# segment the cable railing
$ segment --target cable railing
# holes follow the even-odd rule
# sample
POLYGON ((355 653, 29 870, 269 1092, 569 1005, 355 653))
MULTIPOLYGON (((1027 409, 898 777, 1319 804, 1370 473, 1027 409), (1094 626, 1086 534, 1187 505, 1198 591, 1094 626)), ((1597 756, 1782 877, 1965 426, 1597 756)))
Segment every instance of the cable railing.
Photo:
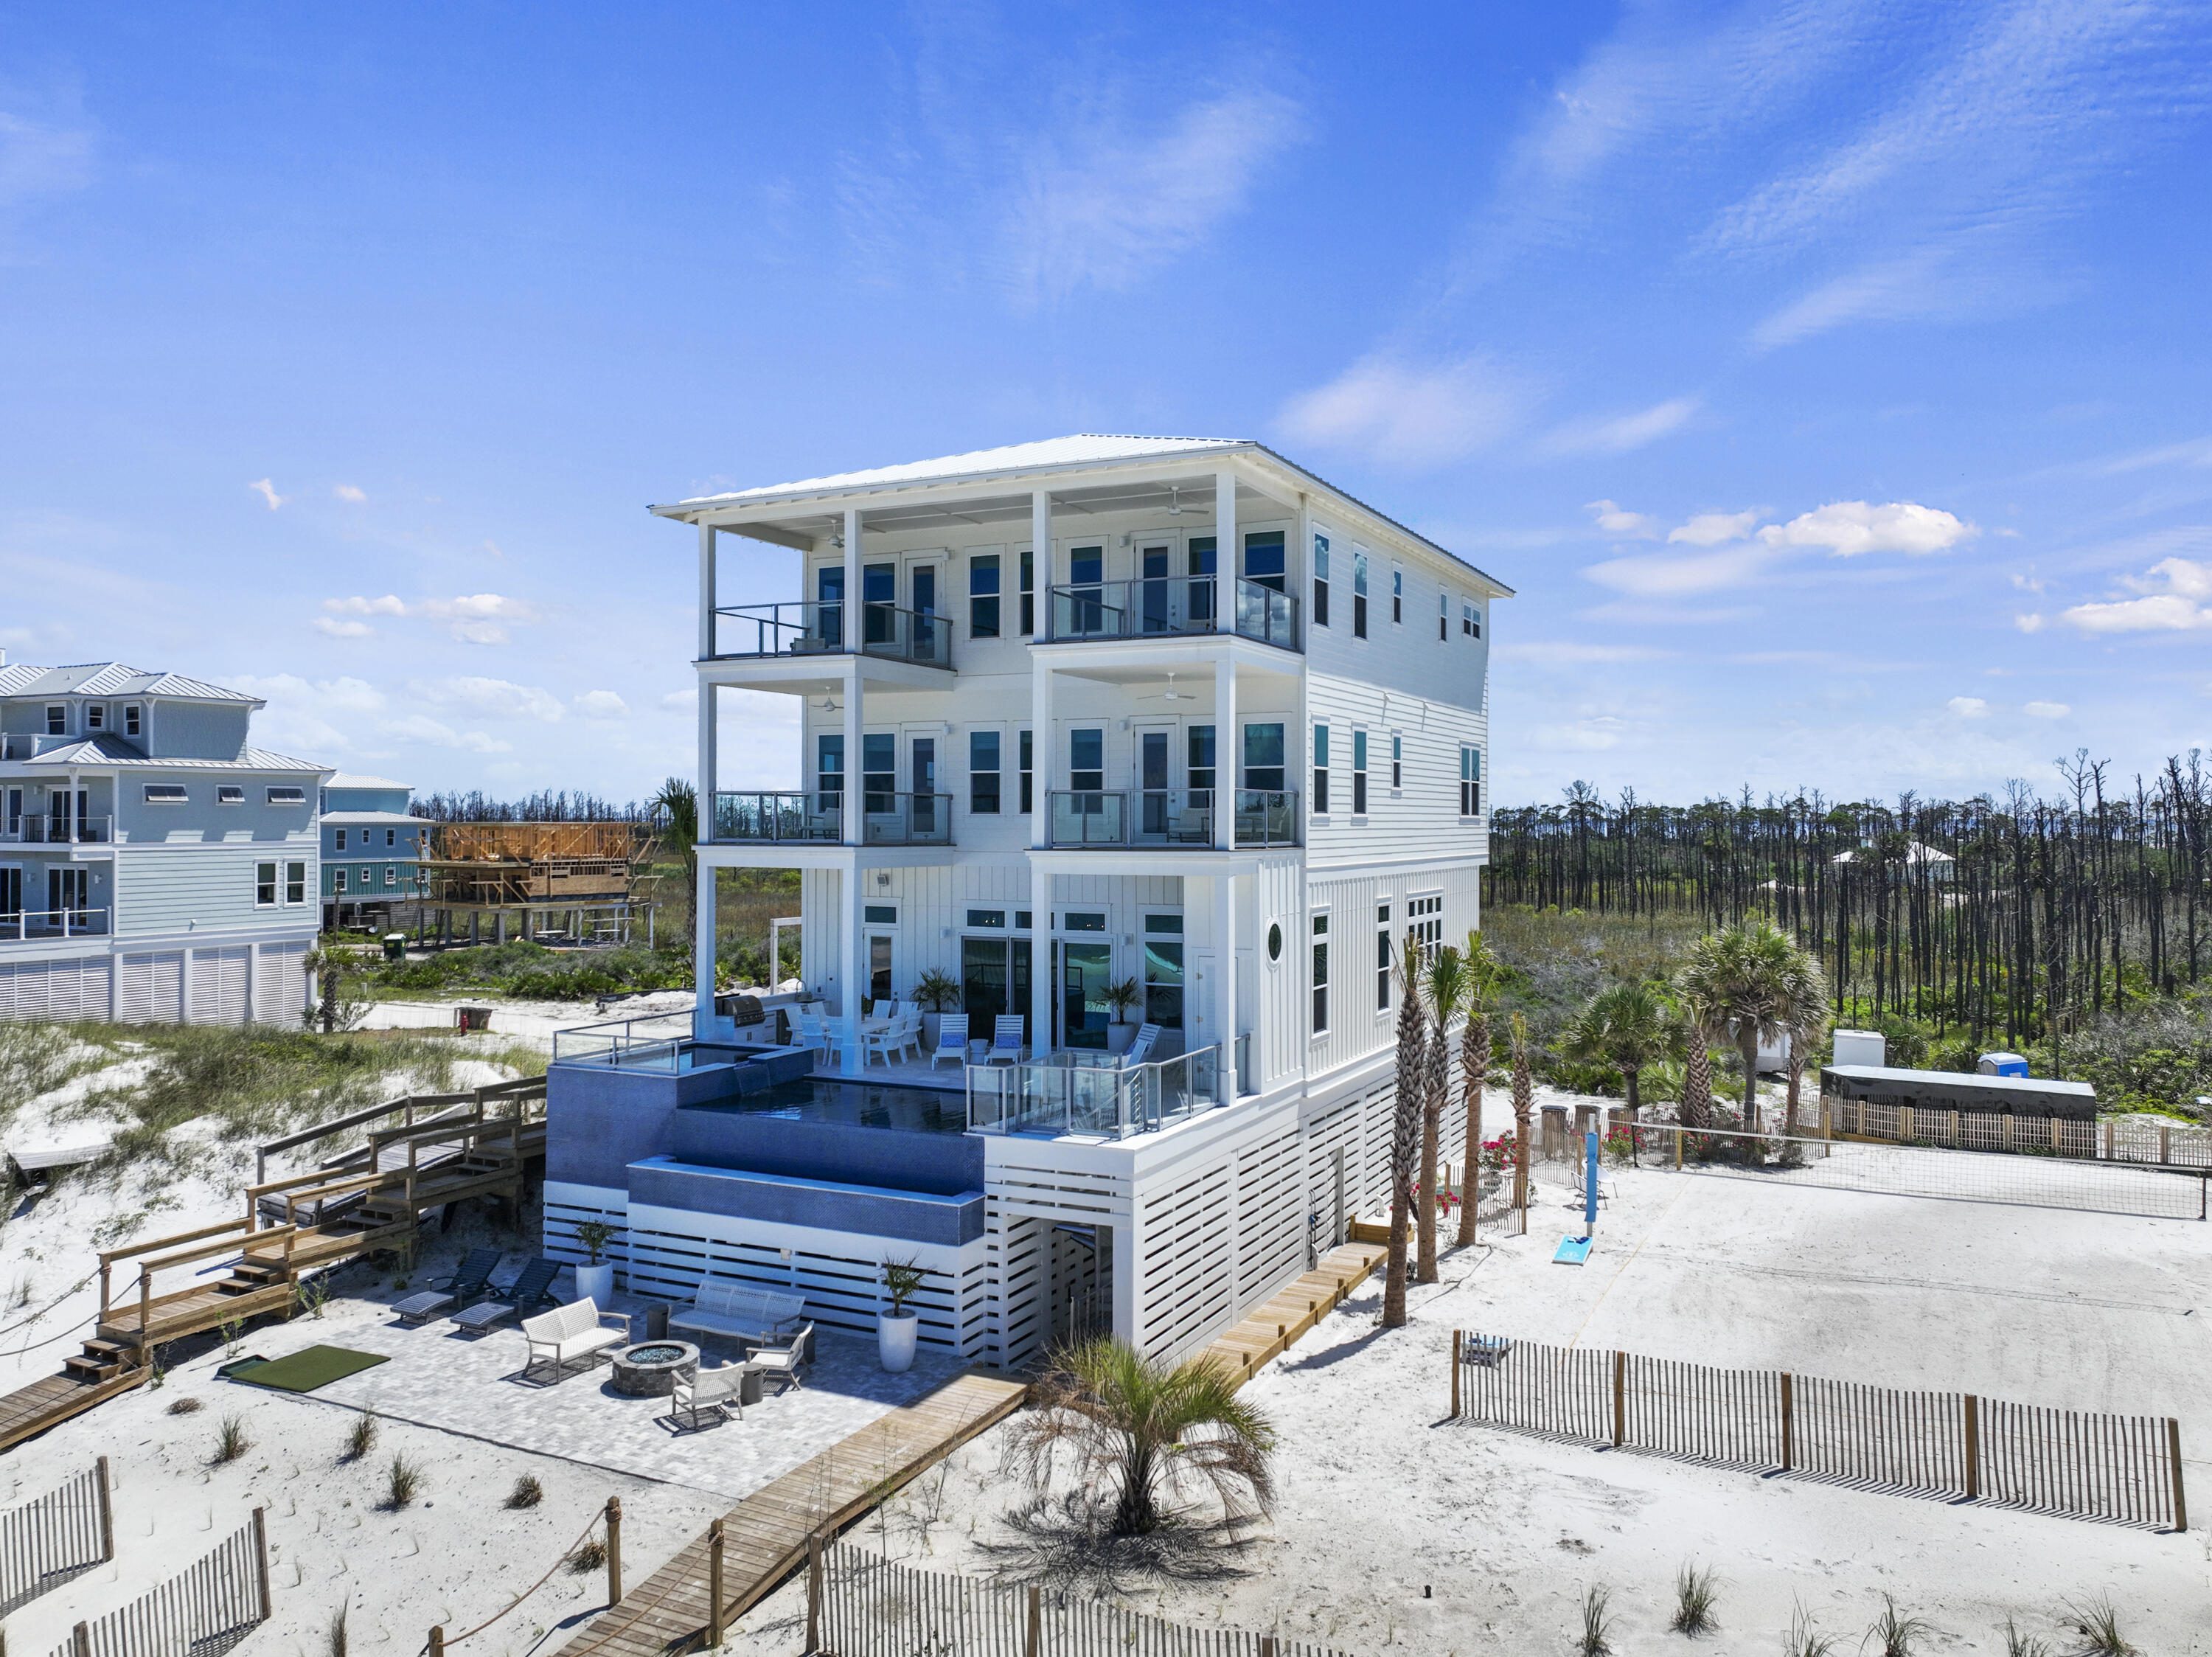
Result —
POLYGON ((931 611, 915 611, 886 602, 866 601, 854 607, 842 601, 805 600, 717 607, 713 653, 716 658, 860 653, 950 668, 952 627, 950 618, 931 611), (859 609, 857 641, 850 624, 854 607, 859 609))
POLYGON ((1224 594, 1221 576, 1149 577, 1055 586, 1048 591, 1047 637, 1051 642, 1164 637, 1230 633, 1293 650, 1299 649, 1297 598, 1258 582, 1238 577, 1224 594))
POLYGON ((1084 1050, 1055 1051, 1040 1060, 1006 1065, 969 1065, 965 1071, 969 1130, 1005 1134, 1088 1135, 1120 1138, 1158 1129, 1175 1120, 1221 1105, 1218 1046, 1212 1045, 1170 1058, 1130 1065, 1105 1052, 1084 1050))
POLYGON ((40 911, 0 911, 0 943, 36 941, 84 935, 106 935, 110 930, 110 909, 82 907, 40 911))
POLYGON ((112 842, 112 817, 106 815, 83 816, 33 815, 26 813, 0 819, 0 842, 20 844, 108 844, 112 842))
MULTIPOLYGON (((1056 848, 1146 846, 1206 849, 1214 845, 1215 789, 1145 789, 1126 792, 1105 790, 1048 790, 1050 844, 1056 848)), ((1297 791, 1240 789, 1233 791, 1232 832, 1237 847, 1297 844, 1297 791)))

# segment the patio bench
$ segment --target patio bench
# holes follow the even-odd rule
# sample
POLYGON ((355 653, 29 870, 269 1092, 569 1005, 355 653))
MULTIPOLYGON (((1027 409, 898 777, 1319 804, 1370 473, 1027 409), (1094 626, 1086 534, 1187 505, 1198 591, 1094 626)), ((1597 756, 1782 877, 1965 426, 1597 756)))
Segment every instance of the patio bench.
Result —
POLYGON ((670 1327, 755 1343, 769 1341, 799 1322, 805 1308, 804 1297, 730 1282, 708 1281, 702 1282, 693 1306, 676 1311, 670 1318, 670 1327))

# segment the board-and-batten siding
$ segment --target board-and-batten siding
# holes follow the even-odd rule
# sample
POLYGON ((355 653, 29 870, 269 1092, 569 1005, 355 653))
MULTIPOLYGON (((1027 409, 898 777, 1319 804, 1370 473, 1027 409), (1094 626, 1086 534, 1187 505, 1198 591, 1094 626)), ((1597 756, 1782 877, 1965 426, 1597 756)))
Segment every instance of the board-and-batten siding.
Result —
POLYGON ((70 959, 0 962, 0 1020, 106 1020, 112 1008, 111 959, 106 954, 70 959))
POLYGON ((1382 925, 1376 919, 1379 905, 1388 900, 1392 915, 1389 925, 1394 961, 1402 951, 1408 925, 1407 902, 1413 898, 1439 894, 1443 898, 1442 941, 1463 947, 1468 933, 1480 925, 1480 872, 1473 865, 1457 865, 1428 873, 1409 872, 1376 875, 1315 875, 1309 882, 1310 911, 1304 922, 1299 974, 1309 992, 1302 1011, 1310 1026, 1311 1008, 1311 916, 1326 910, 1329 917, 1329 1029, 1307 1043, 1308 1075, 1316 1077, 1395 1045, 1398 990, 1394 980, 1389 1009, 1378 1008, 1376 990, 1382 925))
MULTIPOLYGON (((1030 907, 1030 875, 1026 865, 970 863, 861 871, 861 907, 889 905, 897 912, 893 923, 862 923, 864 935, 891 938, 893 987, 903 999, 923 972, 937 966, 958 978, 960 954, 957 939, 966 928, 966 911, 972 907, 1006 910, 1006 933, 973 929, 977 936, 1012 935, 1016 910, 1030 907)), ((809 990, 823 989, 842 1002, 842 972, 841 872, 808 870, 801 874, 803 981, 809 990)))

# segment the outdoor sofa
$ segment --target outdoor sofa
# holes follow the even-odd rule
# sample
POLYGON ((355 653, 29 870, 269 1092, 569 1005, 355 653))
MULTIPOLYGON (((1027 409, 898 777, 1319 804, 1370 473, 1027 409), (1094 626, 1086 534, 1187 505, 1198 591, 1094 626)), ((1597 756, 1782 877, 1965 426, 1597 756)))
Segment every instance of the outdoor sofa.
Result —
POLYGON ((682 1330, 756 1343, 770 1342, 799 1323, 805 1310, 804 1296, 709 1279, 701 1284, 693 1306, 676 1311, 668 1320, 671 1330, 682 1330))

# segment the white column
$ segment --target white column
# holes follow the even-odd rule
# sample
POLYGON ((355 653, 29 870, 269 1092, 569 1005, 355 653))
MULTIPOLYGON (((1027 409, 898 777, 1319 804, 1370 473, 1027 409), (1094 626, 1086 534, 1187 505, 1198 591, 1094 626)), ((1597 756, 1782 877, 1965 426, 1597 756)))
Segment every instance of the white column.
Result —
POLYGON ((861 514, 852 509, 845 515, 845 594, 841 623, 848 663, 844 716, 845 763, 842 838, 848 845, 860 845, 863 832, 862 799, 859 789, 861 760, 862 721, 862 683, 860 651, 864 635, 860 594, 861 573, 860 557, 861 514))
POLYGON ((841 871, 842 952, 846 961, 841 988, 841 1015, 845 1024, 845 1039, 842 1044, 840 1070, 848 1076, 863 1074, 865 1056, 860 1044, 862 999, 866 983, 866 941, 862 925, 861 885, 863 875, 857 854, 841 871))
POLYGON ((1217 618, 1226 631, 1234 631, 1237 616, 1237 577, 1241 575, 1241 557, 1237 535, 1235 472, 1224 469, 1215 473, 1217 553, 1217 618))
MULTIPOLYGON (((695 905, 695 1034, 706 1035, 714 1030, 716 967, 715 945, 716 926, 716 868, 702 859, 697 867, 695 905)), ((501 911, 502 934, 505 916, 501 911)))
POLYGON ((1138 1225, 1133 1211, 1129 1220, 1116 1219, 1111 1226, 1112 1318, 1114 1336, 1134 1348, 1138 1345, 1139 1319, 1143 1309, 1140 1292, 1138 1225))
POLYGON ((844 557, 845 582, 842 620, 845 649, 858 653, 864 636, 861 627, 861 514, 858 509, 850 509, 844 513, 844 557))
POLYGON ((699 527, 699 586, 698 655, 702 660, 714 656, 715 649, 715 611, 716 600, 715 529, 703 521, 699 527))
POLYGON ((1237 1083, 1235 1070, 1237 1026, 1235 896, 1235 878, 1224 871, 1215 879, 1216 990, 1217 1003, 1215 1028, 1224 1046, 1220 1057, 1220 1086, 1224 1100, 1237 1098, 1237 1083))
POLYGON ((1234 847, 1234 810, 1242 748, 1237 721, 1235 666, 1232 649, 1224 645, 1215 662, 1215 777, 1212 844, 1224 851, 1234 847))
MULTIPOLYGON (((1056 736, 1054 706, 1056 675, 1048 661, 1033 656, 1032 722, 1033 789, 1030 829, 1032 846, 1042 849, 1050 845, 1049 787, 1056 774, 1056 736)), ((1016 761, 1018 765, 1018 733, 1016 761)))
MULTIPOLYGON (((1048 490, 1032 490, 1032 522, 1031 545, 1033 563, 1036 614, 1034 636, 1042 638, 1049 636, 1050 600, 1049 593, 1054 570, 1051 521, 1051 495, 1048 490)), ((1017 564, 1016 584, 1018 588, 1018 568, 1017 564)))
POLYGON ((718 787, 718 686, 709 679, 702 679, 698 685, 697 716, 697 800, 699 838, 703 842, 714 838, 714 798, 718 787))

